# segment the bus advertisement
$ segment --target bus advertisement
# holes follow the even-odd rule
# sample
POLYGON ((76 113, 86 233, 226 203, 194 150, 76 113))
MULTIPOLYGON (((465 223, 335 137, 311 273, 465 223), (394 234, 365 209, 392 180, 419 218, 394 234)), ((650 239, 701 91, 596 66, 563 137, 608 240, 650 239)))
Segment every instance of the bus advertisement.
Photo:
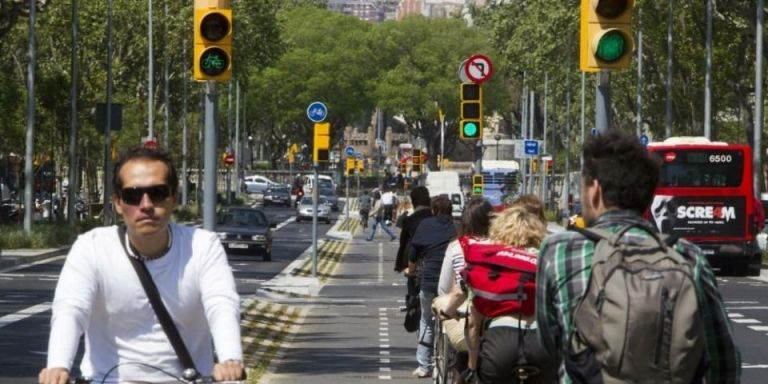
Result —
POLYGON ((755 218, 755 199, 752 176, 751 149, 748 145, 712 142, 702 137, 671 138, 661 142, 648 144, 648 150, 661 161, 660 178, 649 213, 650 218, 661 232, 686 239, 699 246, 712 264, 737 274, 760 275, 761 254, 756 241, 757 229, 755 218))

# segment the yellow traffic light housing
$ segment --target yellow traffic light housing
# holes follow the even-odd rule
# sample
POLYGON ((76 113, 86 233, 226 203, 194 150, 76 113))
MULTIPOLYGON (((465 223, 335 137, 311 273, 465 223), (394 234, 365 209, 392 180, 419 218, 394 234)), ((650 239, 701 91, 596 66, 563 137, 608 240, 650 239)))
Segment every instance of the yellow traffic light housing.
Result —
POLYGON ((539 169, 539 161, 537 158, 533 158, 531 164, 531 172, 534 173, 538 173, 539 169))
POLYGON ((314 123, 313 152, 313 161, 317 163, 320 162, 329 162, 330 134, 330 123, 314 123))
POLYGON ((483 178, 482 174, 476 174, 472 176, 472 195, 477 196, 482 196, 483 194, 483 178))
POLYGON ((365 161, 362 159, 357 159, 356 164, 358 172, 362 173, 365 169, 365 161))
POLYGON ((346 174, 349 176, 353 175, 355 170, 355 159, 351 157, 347 157, 346 162, 345 171, 346 169, 346 174))
POLYGON ((420 149, 415 149, 415 147, 412 151, 412 171, 415 172, 421 172, 422 164, 422 153, 420 149))
POLYGON ((610 70, 628 68, 634 47, 634 41, 631 29, 631 18, 635 0, 581 0, 580 41, 580 70, 586 72, 596 72, 602 70, 610 70))
POLYGON ((482 107, 482 88, 480 84, 472 83, 462 83, 460 86, 461 106, 460 111, 460 138, 467 140, 477 140, 482 138, 482 122, 483 118, 482 107))
POLYGON ((202 81, 230 81, 232 73, 232 11, 229 5, 229 1, 223 1, 219 0, 219 4, 227 4, 224 6, 194 7, 194 56, 193 71, 195 80, 202 81))

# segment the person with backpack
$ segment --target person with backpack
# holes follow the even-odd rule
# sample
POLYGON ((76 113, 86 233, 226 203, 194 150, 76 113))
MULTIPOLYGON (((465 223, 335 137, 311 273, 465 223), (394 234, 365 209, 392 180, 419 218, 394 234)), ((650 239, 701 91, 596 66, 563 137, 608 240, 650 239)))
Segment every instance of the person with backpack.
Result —
POLYGON ((536 316, 541 342, 549 352, 562 358, 560 383, 739 383, 740 358, 714 274, 699 248, 687 241, 671 239, 661 235, 642 216, 650 205, 659 177, 659 165, 651 158, 635 136, 618 131, 588 139, 584 146, 581 182, 581 203, 586 229, 558 233, 547 237, 541 246, 537 273, 536 316))
POLYGON ((418 366, 411 374, 418 378, 431 378, 433 366, 433 335, 434 321, 431 314, 431 307, 433 299, 437 296, 437 288, 439 277, 447 246, 456 236, 456 231, 453 222, 451 201, 445 196, 440 195, 432 201, 432 212, 433 216, 422 221, 419 225, 411 240, 407 271, 412 278, 418 273, 419 281, 419 296, 421 315, 419 327, 419 334, 416 355, 418 366))

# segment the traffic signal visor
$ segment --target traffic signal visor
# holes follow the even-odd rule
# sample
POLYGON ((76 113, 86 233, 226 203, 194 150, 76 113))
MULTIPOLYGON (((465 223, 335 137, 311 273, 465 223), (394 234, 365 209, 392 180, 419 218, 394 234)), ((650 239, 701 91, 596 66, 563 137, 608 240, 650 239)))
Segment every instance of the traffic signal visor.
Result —
POLYGON ((194 59, 193 68, 195 80, 204 80, 227 81, 231 78, 232 68, 232 9, 202 8, 195 8, 194 13, 194 59))
POLYGON ((595 72, 600 70, 621 69, 629 66, 634 46, 634 41, 631 30, 631 18, 634 6, 634 0, 582 0, 581 5, 580 46, 580 70, 588 72, 595 72))

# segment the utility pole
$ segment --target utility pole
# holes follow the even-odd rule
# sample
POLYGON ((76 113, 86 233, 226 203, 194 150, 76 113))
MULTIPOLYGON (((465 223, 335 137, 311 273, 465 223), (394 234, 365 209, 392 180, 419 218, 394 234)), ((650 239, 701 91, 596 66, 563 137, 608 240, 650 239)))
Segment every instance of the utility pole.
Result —
POLYGON ((113 220, 111 199, 112 195, 111 172, 112 174, 111 163, 112 141, 111 137, 112 103, 112 4, 112 0, 108 0, 107 13, 107 68, 106 113, 105 112, 106 120, 104 128, 104 170, 102 224, 107 225, 112 224, 113 220))
MULTIPOLYGON (((188 150, 189 142, 188 138, 187 113, 187 87, 188 85, 187 76, 183 75, 181 76, 182 86, 182 109, 181 113, 182 133, 182 200, 182 206, 187 206, 188 202, 189 187, 188 184, 188 150)), ((183 45, 183 57, 187 59, 187 40, 184 38, 183 45)))
POLYGON ((170 151, 169 130, 170 132, 170 108, 169 79, 169 56, 168 35, 168 0, 164 0, 164 5, 164 51, 163 55, 164 61, 164 68, 163 72, 164 78, 164 121, 163 144, 166 150, 170 151))
POLYGON ((755 69, 756 73, 755 78, 755 120, 754 125, 752 163, 753 161, 753 187, 755 196, 759 199, 760 195, 760 177, 762 173, 761 160, 761 135, 763 127, 763 97, 762 93, 763 87, 763 38, 764 16, 764 0, 758 0, 756 12, 756 60, 755 69))
POLYGON ((153 122, 154 118, 153 107, 154 94, 153 83, 153 73, 154 69, 153 66, 154 62, 153 53, 153 10, 152 4, 153 0, 147 0, 148 6, 148 97, 147 104, 148 108, 147 112, 148 120, 148 135, 149 139, 154 139, 154 131, 153 122))
POLYGON ((240 135, 240 119, 239 115, 240 101, 240 86, 238 80, 235 84, 236 97, 235 98, 235 147, 234 151, 235 155, 234 174, 235 182, 235 194, 236 198, 240 198, 240 182, 241 160, 240 135))
MULTIPOLYGON (((585 72, 581 71, 581 106, 580 127, 581 133, 580 131, 581 145, 580 152, 583 152, 583 148, 585 141, 585 113, 586 115, 585 106, 586 80, 585 72)), ((580 157, 580 170, 583 170, 583 153, 580 157)))
POLYGON ((23 229, 26 234, 31 234, 33 199, 34 177, 33 163, 34 152, 35 119, 35 79, 36 57, 36 41, 35 36, 36 4, 36 0, 29 0, 29 33, 27 76, 27 122, 25 160, 25 179, 24 202, 25 212, 24 216, 23 229))
MULTIPOLYGON (((706 27, 706 63, 705 86, 705 98, 704 135, 707 139, 711 139, 712 105, 712 57, 713 53, 712 48, 713 40, 712 31, 713 27, 712 12, 712 0, 706 0, 707 4, 706 5, 707 18, 706 27)), ((758 7, 758 13, 762 12, 760 7, 758 7)), ((761 33, 762 31, 757 32, 761 33)))
POLYGON ((674 49, 673 44, 673 0, 669 0, 667 37, 668 51, 667 67, 666 88, 666 103, 665 126, 665 138, 671 137, 672 133, 672 82, 673 60, 674 49))
POLYGON ((71 5, 71 66, 70 113, 69 158, 68 186, 67 197, 67 223, 70 227, 74 225, 76 217, 75 206, 77 195, 77 191, 79 191, 77 156, 77 109, 78 55, 77 44, 78 38, 77 34, 78 30, 78 6, 77 0, 72 0, 71 5))
POLYGON ((638 41, 637 50, 637 75, 636 106, 637 111, 636 112, 637 119, 636 124, 636 134, 638 138, 642 133, 643 128, 642 115, 643 109, 642 94, 643 72, 642 68, 643 60, 642 52, 643 48, 642 40, 643 36, 641 26, 642 16, 642 12, 638 11, 638 30, 637 37, 638 41))
POLYGON ((206 88, 205 97, 205 116, 204 139, 205 150, 204 151, 204 164, 205 171, 204 175, 203 222, 203 227, 208 230, 213 231, 215 226, 216 204, 216 197, 217 159, 218 137, 216 130, 216 125, 218 102, 217 82, 208 80, 205 84, 206 88))

